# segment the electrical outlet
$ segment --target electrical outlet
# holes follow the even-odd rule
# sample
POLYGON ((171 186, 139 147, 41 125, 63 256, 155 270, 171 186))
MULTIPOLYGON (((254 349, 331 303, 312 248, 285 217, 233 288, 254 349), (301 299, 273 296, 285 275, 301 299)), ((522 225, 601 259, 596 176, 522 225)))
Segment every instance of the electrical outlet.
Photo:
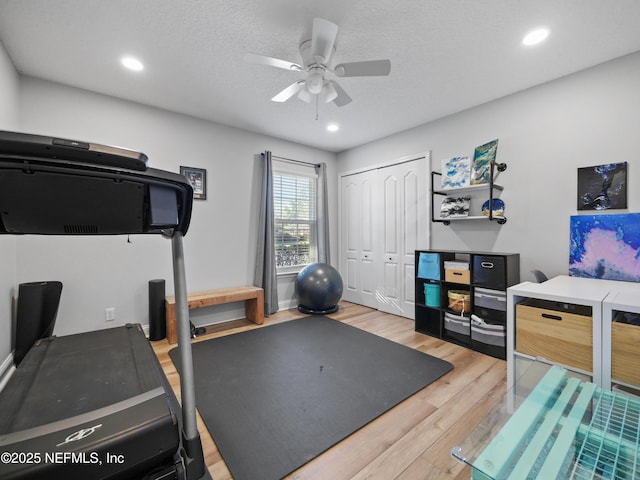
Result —
POLYGON ((115 307, 105 308, 105 321, 111 321, 115 320, 115 307))

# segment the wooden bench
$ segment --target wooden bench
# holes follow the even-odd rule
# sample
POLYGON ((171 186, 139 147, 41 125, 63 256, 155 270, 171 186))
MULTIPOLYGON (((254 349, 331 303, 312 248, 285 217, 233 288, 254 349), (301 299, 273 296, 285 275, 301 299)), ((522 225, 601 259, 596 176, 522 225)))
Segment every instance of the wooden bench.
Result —
MULTIPOLYGON (((257 324, 263 324, 264 320, 264 292, 262 288, 250 286, 232 288, 206 291, 192 294, 188 294, 188 309, 192 309, 230 303, 234 302, 245 301, 246 315, 247 319, 257 324)), ((170 344, 177 343, 176 311, 175 296, 170 296, 166 298, 166 329, 167 339, 170 344)))

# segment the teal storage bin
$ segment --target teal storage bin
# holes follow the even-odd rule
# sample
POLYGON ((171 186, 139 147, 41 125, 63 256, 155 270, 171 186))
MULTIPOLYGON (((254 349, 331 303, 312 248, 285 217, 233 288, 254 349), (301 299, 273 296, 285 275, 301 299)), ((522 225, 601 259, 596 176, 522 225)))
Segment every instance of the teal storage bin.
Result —
POLYGON ((438 253, 428 253, 422 252, 419 254, 418 267, 418 278, 434 280, 440 280, 440 257, 438 253))
POLYGON ((425 305, 433 307, 440 307, 440 284, 424 284, 425 301, 425 305))

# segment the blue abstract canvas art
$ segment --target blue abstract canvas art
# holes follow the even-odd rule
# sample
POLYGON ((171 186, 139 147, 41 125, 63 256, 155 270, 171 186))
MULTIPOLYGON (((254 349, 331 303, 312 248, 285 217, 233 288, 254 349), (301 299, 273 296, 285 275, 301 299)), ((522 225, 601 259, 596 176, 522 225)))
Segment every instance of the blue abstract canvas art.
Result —
POLYGON ((574 276, 592 278, 640 282, 640 213, 614 214, 572 216, 570 222, 570 256, 569 275, 574 276))
POLYGON ((497 139, 475 148, 471 172, 471 185, 475 185, 486 184, 490 182, 491 172, 491 165, 496 159, 498 141, 497 139))
POLYGON ((442 182, 441 187, 444 189, 449 189, 469 187, 470 185, 471 161, 470 156, 463 156, 461 157, 455 157, 442 161, 442 182))

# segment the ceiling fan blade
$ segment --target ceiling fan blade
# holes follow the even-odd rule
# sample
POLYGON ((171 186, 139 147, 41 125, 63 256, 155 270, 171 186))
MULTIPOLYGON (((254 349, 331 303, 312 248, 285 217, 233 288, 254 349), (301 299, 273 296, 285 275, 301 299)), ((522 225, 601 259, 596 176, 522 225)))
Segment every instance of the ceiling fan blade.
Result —
POLYGON ((311 50, 311 54, 313 59, 322 63, 328 63, 330 57, 333 51, 334 46, 338 31, 338 26, 330 21, 319 18, 314 18, 313 22, 311 50), (322 60, 316 58, 321 56, 322 60))
POLYGON ((303 88, 305 83, 304 80, 300 80, 287 87, 276 95, 271 100, 275 102, 284 102, 291 98, 303 88))
POLYGON ((386 59, 387 60, 378 60, 354 62, 340 64, 335 66, 334 71, 337 76, 342 77, 369 76, 385 76, 389 75, 391 66, 390 60, 386 59))
POLYGON ((341 88, 337 82, 331 80, 331 83, 335 89, 337 96, 333 101, 338 107, 342 107, 342 106, 346 105, 352 101, 351 97, 341 88))
POLYGON ((297 71, 301 71, 302 67, 294 63, 288 61, 266 56, 252 53, 246 53, 244 56, 244 60, 247 62, 264 65, 271 66, 283 69, 297 71))

